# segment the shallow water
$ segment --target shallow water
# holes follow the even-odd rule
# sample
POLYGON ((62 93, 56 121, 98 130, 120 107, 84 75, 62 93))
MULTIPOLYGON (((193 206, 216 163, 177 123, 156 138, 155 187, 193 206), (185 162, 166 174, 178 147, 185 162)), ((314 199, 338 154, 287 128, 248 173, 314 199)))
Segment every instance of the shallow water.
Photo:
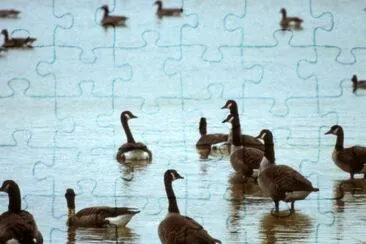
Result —
MULTIPOLYGON (((15 8, 23 11, 18 19, 0 20, 0 29, 7 28, 15 35, 30 34, 38 39, 33 50, 10 50, 0 56, 0 112, 2 128, 0 132, 0 152, 1 180, 14 179, 19 183, 23 198, 23 207, 33 213, 46 243, 152 243, 158 243, 157 226, 166 214, 168 205, 163 184, 163 173, 170 168, 176 169, 185 179, 173 183, 181 213, 190 216, 200 223, 215 237, 226 243, 355 243, 365 241, 364 222, 366 184, 363 179, 349 180, 349 175, 337 168, 330 158, 336 138, 324 135, 331 125, 339 123, 345 128, 345 145, 364 144, 366 136, 364 108, 366 104, 364 91, 353 94, 350 80, 354 72, 364 76, 363 48, 353 50, 354 56, 349 52, 349 43, 362 48, 366 45, 359 42, 360 37, 349 38, 341 34, 346 21, 356 34, 362 31, 354 28, 366 15, 358 1, 323 1, 318 3, 302 0, 300 4, 288 1, 278 3, 232 0, 224 3, 208 1, 184 1, 184 17, 158 20, 155 16, 155 6, 144 1, 109 2, 114 14, 122 14, 130 17, 127 28, 103 29, 98 23, 101 12, 97 8, 105 3, 92 1, 80 3, 73 1, 2 1, 1 8, 15 8), (306 176, 320 191, 295 204, 296 214, 289 215, 289 204, 280 203, 280 216, 274 216, 272 212, 274 205, 253 182, 245 182, 234 173, 227 154, 218 152, 203 158, 194 146, 199 137, 198 124, 201 115, 207 118, 209 132, 228 132, 230 126, 221 123, 228 111, 220 109, 229 98, 238 101, 243 132, 255 136, 265 127, 274 132, 277 163, 289 164, 306 176), (83 228, 68 231, 66 224, 67 207, 64 195, 66 188, 74 188, 76 193, 76 208, 99 205, 136 207, 141 210, 124 229, 105 229, 83 228), (117 149, 126 140, 119 119, 122 110, 129 110, 139 117, 129 123, 136 140, 146 143, 153 153, 153 162, 121 165, 114 160, 117 149), (304 17, 304 29, 300 32, 278 32, 279 8, 286 6, 290 14, 304 17), (340 184, 345 191, 344 198, 335 201, 341 194, 340 184), (242 15, 247 11, 242 20, 234 17, 242 15), (356 18, 349 23, 350 13, 356 18)), ((0 194, 0 212, 6 211, 8 203, 6 195, 0 194)), ((180 6, 182 2, 166 2, 166 6, 180 6)))

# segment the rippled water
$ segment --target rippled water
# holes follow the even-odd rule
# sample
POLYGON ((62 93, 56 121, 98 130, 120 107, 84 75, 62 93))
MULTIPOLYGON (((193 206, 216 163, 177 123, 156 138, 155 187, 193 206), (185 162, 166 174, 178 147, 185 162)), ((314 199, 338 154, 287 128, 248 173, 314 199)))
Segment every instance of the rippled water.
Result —
MULTIPOLYGON (((138 243, 158 243, 157 226, 166 214, 168 205, 163 184, 163 173, 170 168, 176 169, 185 179, 173 183, 181 213, 190 216, 200 223, 215 237, 227 243, 359 243, 365 240, 365 182, 362 178, 350 182, 349 176, 336 167, 330 158, 336 138, 323 135, 331 125, 338 123, 345 127, 345 145, 365 144, 365 93, 351 94, 350 73, 364 70, 362 51, 357 52, 357 62, 347 65, 333 63, 337 53, 331 48, 318 47, 315 53, 312 35, 315 24, 325 25, 328 20, 307 17, 304 23, 312 23, 301 32, 292 33, 273 32, 278 26, 280 4, 233 0, 225 3, 208 1, 184 1, 185 17, 157 20, 152 2, 126 0, 116 3, 113 14, 123 14, 130 17, 127 28, 105 30, 98 25, 102 2, 48 1, 2 1, 0 8, 14 8, 22 10, 21 18, 13 20, 0 20, 0 29, 16 30, 13 35, 30 34, 38 38, 34 50, 11 50, 0 57, 0 112, 2 128, 0 132, 0 152, 1 180, 14 179, 20 184, 23 198, 23 207, 33 213, 47 243, 138 243), (229 98, 238 101, 243 132, 256 136, 263 128, 273 129, 277 162, 290 165, 306 176, 320 191, 295 204, 296 214, 288 215, 290 205, 280 202, 280 217, 271 213, 274 205, 253 182, 245 182, 233 172, 226 153, 214 152, 205 159, 194 146, 199 137, 198 123, 201 116, 206 116, 208 123, 208 132, 228 132, 229 126, 221 123, 228 113, 220 109, 229 98), (96 229, 92 228, 67 229, 66 222, 67 207, 64 195, 66 188, 74 188, 76 193, 76 208, 99 205, 135 207, 141 210, 124 229, 96 229), (131 110, 138 118, 129 122, 136 140, 146 143, 153 153, 153 162, 121 165, 115 161, 115 153, 125 139, 119 119, 122 110, 131 110), (243 33, 233 30, 232 14, 241 15, 248 6, 248 15, 258 26, 244 25, 243 33), (266 10, 267 25, 253 14, 264 6, 266 10), (309 65, 319 54, 319 64, 309 65), (345 190, 343 199, 333 200, 342 195, 345 190)), ((307 13, 311 1, 303 1, 298 5, 288 1, 281 3, 298 14, 307 13)), ((340 6, 332 2, 319 3, 313 11, 318 14, 329 6, 340 6)), ((0 197, 0 211, 6 211, 8 201, 3 193, 0 197)), ((342 1, 355 11, 361 7, 357 1, 342 1)), ((348 17, 347 11, 334 14, 335 20, 348 17)), ((323 30, 321 42, 332 41, 323 30)), ((180 6, 181 2, 166 2, 167 6, 180 6)))

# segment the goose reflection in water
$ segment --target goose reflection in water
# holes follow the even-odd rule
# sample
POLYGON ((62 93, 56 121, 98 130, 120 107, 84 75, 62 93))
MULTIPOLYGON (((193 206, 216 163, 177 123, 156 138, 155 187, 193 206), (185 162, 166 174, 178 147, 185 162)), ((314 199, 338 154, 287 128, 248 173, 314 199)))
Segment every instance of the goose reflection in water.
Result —
POLYGON ((345 203, 347 202, 347 204, 352 204, 352 203, 356 204, 360 202, 364 202, 366 197, 366 181, 363 179, 349 179, 347 180, 335 181, 334 186, 334 198, 332 198, 336 201, 334 202, 337 208, 337 212, 344 212, 345 207, 346 207, 345 203))
POLYGON ((313 221, 307 214, 297 212, 292 214, 285 217, 279 217, 270 213, 263 215, 260 221, 260 225, 259 236, 262 241, 261 243, 271 244, 278 243, 312 243, 316 240, 309 240, 309 235, 314 232, 313 227, 313 221))
POLYGON ((126 241, 129 243, 132 241, 138 243, 139 237, 134 231, 127 227, 121 228, 80 228, 68 227, 68 244, 85 243, 97 242, 104 243, 125 243, 126 241))

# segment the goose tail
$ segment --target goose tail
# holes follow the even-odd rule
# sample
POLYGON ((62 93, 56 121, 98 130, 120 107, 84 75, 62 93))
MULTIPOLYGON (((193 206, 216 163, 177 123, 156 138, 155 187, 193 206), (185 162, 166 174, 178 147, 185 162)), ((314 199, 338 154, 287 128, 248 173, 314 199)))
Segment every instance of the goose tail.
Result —
POLYGON ((319 190, 319 188, 313 188, 314 193, 315 192, 318 192, 319 190))

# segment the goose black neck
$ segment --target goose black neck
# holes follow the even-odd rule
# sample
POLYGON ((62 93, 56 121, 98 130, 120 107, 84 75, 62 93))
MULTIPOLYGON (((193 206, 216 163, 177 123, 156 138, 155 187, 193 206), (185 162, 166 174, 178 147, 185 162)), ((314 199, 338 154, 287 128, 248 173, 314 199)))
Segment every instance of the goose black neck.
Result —
POLYGON ((265 139, 264 140, 264 155, 270 163, 275 164, 275 156, 274 147, 273 136, 271 134, 267 134, 265 139))
POLYGON ((206 135, 207 133, 207 124, 205 120, 206 119, 203 119, 201 118, 199 126, 199 131, 201 136, 206 135))
POLYGON ((283 9, 282 12, 282 18, 285 19, 287 18, 287 15, 286 10, 283 9))
POLYGON ((162 10, 162 2, 156 2, 157 6, 158 4, 158 9, 159 11, 162 10))
POLYGON ((172 181, 167 178, 164 179, 165 187, 165 188, 167 196, 169 203, 168 211, 171 213, 180 213, 179 210, 176 199, 172 186, 172 181))
POLYGON ((121 122, 127 138, 127 142, 130 143, 135 143, 135 141, 131 132, 126 118, 124 116, 121 118, 121 122))
POLYGON ((3 30, 2 33, 4 36, 5 41, 8 41, 9 39, 9 35, 7 30, 3 30))
POLYGON ((340 126, 337 134, 337 138, 335 148, 337 150, 343 150, 344 146, 343 147, 344 143, 344 133, 342 128, 340 126))
POLYGON ((17 212, 21 211, 21 196, 19 187, 16 185, 12 185, 9 189, 8 193, 9 199, 9 203, 8 210, 11 212, 17 212))
POLYGON ((238 116, 236 114, 234 118, 232 121, 232 144, 235 146, 240 146, 242 145, 241 138, 241 131, 240 120, 238 116))

